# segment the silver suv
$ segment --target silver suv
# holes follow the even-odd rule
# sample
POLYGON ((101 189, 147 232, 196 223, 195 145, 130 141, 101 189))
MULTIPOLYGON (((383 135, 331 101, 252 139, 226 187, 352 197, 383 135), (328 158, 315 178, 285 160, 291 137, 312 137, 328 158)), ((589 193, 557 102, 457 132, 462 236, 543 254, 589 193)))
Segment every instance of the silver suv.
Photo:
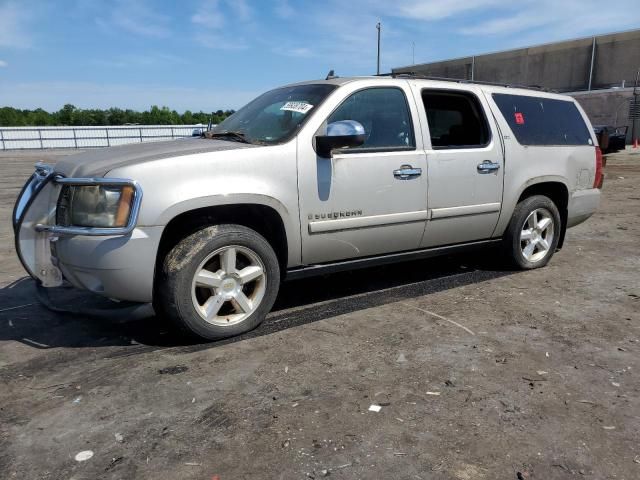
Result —
POLYGON ((283 279, 489 246, 500 241, 515 267, 530 269, 544 266, 562 245, 566 229, 588 219, 599 205, 603 160, 587 116, 572 98, 533 90, 409 77, 375 77, 371 78, 338 78, 294 84, 266 92, 200 138, 99 149, 65 158, 53 167, 40 164, 19 195, 13 217, 18 255, 28 273, 45 287, 58 286, 65 280, 80 288, 118 299, 152 303, 157 312, 172 319, 188 331, 210 340, 230 336, 255 328, 271 309, 283 279))

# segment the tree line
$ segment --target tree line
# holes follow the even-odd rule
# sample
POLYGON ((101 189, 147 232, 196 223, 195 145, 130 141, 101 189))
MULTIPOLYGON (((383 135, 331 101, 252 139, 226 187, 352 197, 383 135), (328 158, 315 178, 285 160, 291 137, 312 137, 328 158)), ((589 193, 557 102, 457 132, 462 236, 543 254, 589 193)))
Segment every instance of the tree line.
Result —
POLYGON ((211 118, 214 124, 222 122, 225 118, 234 113, 234 110, 218 110, 212 113, 202 112, 192 112, 188 110, 181 114, 165 106, 159 107, 154 105, 148 110, 141 112, 128 109, 112 108, 104 110, 100 109, 84 109, 78 108, 71 104, 66 104, 59 110, 55 112, 48 112, 40 108, 34 110, 5 107, 0 107, 0 126, 92 126, 138 124, 143 125, 172 125, 207 124, 211 118))

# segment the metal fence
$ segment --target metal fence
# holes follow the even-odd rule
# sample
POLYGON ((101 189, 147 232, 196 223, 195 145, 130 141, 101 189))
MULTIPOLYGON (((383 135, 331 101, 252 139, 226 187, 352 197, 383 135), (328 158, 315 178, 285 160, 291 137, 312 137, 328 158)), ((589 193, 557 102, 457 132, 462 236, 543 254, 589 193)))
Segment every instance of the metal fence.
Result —
POLYGON ((207 128, 201 125, 153 125, 151 126, 110 126, 88 127, 0 127, 0 150, 33 149, 62 148, 86 148, 103 147, 134 143, 191 137, 195 129, 199 132, 207 128))

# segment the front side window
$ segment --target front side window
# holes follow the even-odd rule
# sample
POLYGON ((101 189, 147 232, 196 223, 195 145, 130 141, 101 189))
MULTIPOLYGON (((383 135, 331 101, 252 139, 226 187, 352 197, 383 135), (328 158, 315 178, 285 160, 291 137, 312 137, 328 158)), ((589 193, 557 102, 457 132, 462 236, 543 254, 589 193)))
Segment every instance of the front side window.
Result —
POLYGON ((249 143, 266 144, 276 144, 285 142, 295 135, 318 107, 337 86, 329 84, 306 84, 275 89, 260 96, 223 121, 213 129, 213 134, 222 134, 226 132, 235 132, 242 135, 249 143))
POLYGON ((432 147, 438 149, 480 148, 486 146, 489 142, 490 137, 488 125, 481 106, 476 96, 467 92, 424 90, 422 94, 422 99, 426 112, 432 147))
POLYGON ((354 93, 343 102, 330 116, 326 122, 331 123, 343 120, 354 120, 360 123, 364 128, 367 139, 363 145, 356 148, 348 149, 350 151, 359 151, 375 149, 392 150, 415 149, 415 141, 410 113, 405 95, 401 89, 393 87, 376 87, 362 90, 354 93))
POLYGON ((593 145, 591 134, 585 122, 573 101, 553 99, 540 97, 494 93, 492 97, 514 134, 517 140, 521 145, 540 146, 568 146, 593 145))

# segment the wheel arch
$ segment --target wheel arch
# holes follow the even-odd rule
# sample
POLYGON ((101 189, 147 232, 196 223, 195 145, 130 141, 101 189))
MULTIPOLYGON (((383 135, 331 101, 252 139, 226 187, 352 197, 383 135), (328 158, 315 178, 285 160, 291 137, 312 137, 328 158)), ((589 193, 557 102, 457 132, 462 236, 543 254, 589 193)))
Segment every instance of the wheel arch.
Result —
POLYGON ((525 199, 535 195, 543 195, 551 199, 557 207, 561 218, 561 224, 560 235, 557 249, 561 249, 564 242, 567 226, 569 194, 569 189, 565 181, 560 177, 542 177, 537 179, 533 179, 521 188, 516 205, 525 199))
POLYGON ((166 254, 182 239, 205 226, 219 224, 238 224, 254 230, 264 237, 272 246, 277 256, 281 271, 284 273, 290 260, 290 239, 282 212, 271 205, 249 201, 241 203, 236 202, 216 205, 203 205, 199 202, 189 204, 190 208, 182 209, 168 220, 163 230, 156 256, 155 277, 166 254))

